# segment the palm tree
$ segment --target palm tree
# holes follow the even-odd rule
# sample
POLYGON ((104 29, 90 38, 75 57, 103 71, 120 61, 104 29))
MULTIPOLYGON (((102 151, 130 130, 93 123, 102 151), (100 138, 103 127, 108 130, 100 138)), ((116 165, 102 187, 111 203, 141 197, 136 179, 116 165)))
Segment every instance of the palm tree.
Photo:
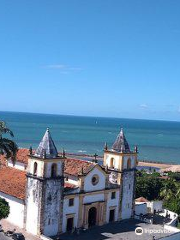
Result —
POLYGON ((13 132, 8 128, 7 127, 5 123, 6 122, 0 121, 0 155, 4 155, 5 154, 7 159, 8 158, 11 157, 12 159, 13 164, 15 164, 16 156, 16 154, 18 150, 18 148, 15 142, 7 138, 5 138, 4 139, 3 134, 10 134, 11 137, 14 137, 13 132))
POLYGON ((165 181, 164 184, 163 188, 161 189, 160 196, 165 200, 170 200, 170 199, 175 197, 177 193, 177 191, 178 185, 174 179, 169 179, 165 181))

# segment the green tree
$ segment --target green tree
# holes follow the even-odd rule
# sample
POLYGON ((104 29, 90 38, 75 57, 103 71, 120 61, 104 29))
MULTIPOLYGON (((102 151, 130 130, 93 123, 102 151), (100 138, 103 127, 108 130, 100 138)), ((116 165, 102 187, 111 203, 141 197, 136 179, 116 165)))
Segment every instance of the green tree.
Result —
POLYGON ((141 196, 146 198, 151 201, 151 200, 160 199, 160 192, 163 186, 163 182, 162 179, 161 179, 155 175, 151 174, 147 174, 147 173, 143 171, 139 171, 137 172, 136 183, 136 198, 141 197, 141 196))
POLYGON ((15 142, 7 138, 3 137, 4 134, 8 134, 12 137, 14 137, 13 132, 8 128, 7 127, 5 123, 6 122, 0 121, 0 153, 1 155, 5 154, 7 158, 12 157, 13 164, 15 163, 16 155, 18 148, 15 142))
POLYGON ((0 220, 8 217, 9 213, 10 213, 10 209, 9 204, 5 199, 0 198, 0 220))

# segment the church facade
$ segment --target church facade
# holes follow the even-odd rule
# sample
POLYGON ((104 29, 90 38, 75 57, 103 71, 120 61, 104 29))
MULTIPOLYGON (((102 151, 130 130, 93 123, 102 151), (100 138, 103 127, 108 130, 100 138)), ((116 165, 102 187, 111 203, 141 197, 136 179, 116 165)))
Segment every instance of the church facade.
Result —
POLYGON ((135 182, 135 172, 137 161, 137 148, 131 151, 122 129, 118 135, 112 147, 109 149, 106 143, 104 150, 104 159, 101 165, 95 162, 87 161, 66 157, 65 152, 59 155, 50 133, 48 128, 36 151, 24 149, 19 149, 15 166, 12 165, 11 159, 9 159, 7 164, 2 165, 0 171, 0 197, 4 198, 9 202, 11 211, 9 221, 25 229, 32 234, 37 235, 54 236, 69 231, 80 228, 89 228, 95 225, 100 226, 109 222, 128 219, 134 216, 135 182))

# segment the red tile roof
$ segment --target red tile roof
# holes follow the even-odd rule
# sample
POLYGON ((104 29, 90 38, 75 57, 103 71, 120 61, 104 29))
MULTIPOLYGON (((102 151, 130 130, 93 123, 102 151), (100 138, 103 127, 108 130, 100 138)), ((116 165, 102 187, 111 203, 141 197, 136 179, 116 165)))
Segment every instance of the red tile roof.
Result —
MULTIPOLYGON (((16 161, 26 164, 28 163, 28 159, 29 151, 28 149, 19 149, 17 153, 16 160, 16 161)), ((0 160, 3 165, 6 165, 6 162, 7 160, 5 155, 0 155, 0 160)))
POLYGON ((16 160, 16 161, 20 161, 19 162, 27 164, 28 162, 29 155, 28 157, 29 153, 29 149, 19 149, 17 153, 16 160))
POLYGON ((146 198, 142 197, 140 197, 134 200, 137 202, 149 202, 146 198))
POLYGON ((16 197, 16 198, 24 200, 25 199, 26 185, 26 173, 25 171, 21 171, 10 167, 1 167, 0 170, 0 192, 16 197))
POLYGON ((64 173, 67 174, 77 176, 82 173, 82 168, 83 170, 83 174, 87 174, 95 165, 95 163, 87 161, 76 159, 74 159, 68 158, 64 160, 65 165, 64 166, 64 173))
MULTIPOLYGON (((67 174, 77 176, 82 172, 82 167, 83 169, 83 173, 86 174, 95 166, 95 163, 91 163, 93 162, 77 159, 72 158, 68 158, 64 160, 65 165, 64 170, 66 175, 67 174)), ((16 161, 23 163, 26 165, 28 164, 28 160, 29 150, 27 149, 19 149, 17 153, 16 161)), ((6 161, 4 156, 1 156, 0 159, 4 164, 6 161)))
POLYGON ((71 189, 77 188, 79 186, 66 182, 64 184, 64 188, 71 189))
MULTIPOLYGON (((25 177, 26 172, 25 171, 21 171, 17 169, 9 167, 5 167, 6 165, 6 157, 1 155, 0 158, 1 164, 2 162, 3 167, 0 168, 0 191, 2 192, 20 199, 25 199, 26 185, 26 175, 25 177)), ((95 164, 91 162, 77 159, 68 158, 64 160, 65 165, 64 168, 64 173, 70 175, 77 176, 82 173, 82 168, 83 170, 83 174, 87 174, 90 170, 94 168, 95 164)), ((28 157, 29 151, 28 149, 19 149, 17 154, 17 158, 16 161, 21 162, 27 165, 28 161, 28 157)), ((65 188, 68 189, 66 190, 75 188, 78 186, 69 183, 65 183, 65 188)))

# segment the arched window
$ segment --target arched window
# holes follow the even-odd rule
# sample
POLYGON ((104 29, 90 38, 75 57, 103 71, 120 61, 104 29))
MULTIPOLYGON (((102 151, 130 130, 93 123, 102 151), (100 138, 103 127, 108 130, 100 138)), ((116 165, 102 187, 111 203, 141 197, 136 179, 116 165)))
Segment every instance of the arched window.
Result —
POLYGON ((114 158, 111 158, 110 161, 110 168, 114 168, 114 164, 115 164, 114 158))
POLYGON ((34 166, 33 173, 36 177, 37 175, 37 162, 34 162, 34 166))
POLYGON ((127 161, 127 169, 130 169, 131 167, 131 161, 130 157, 127 161))
POLYGON ((53 163, 55 164, 52 164, 51 169, 51 177, 56 177, 57 175, 57 164, 53 163))

